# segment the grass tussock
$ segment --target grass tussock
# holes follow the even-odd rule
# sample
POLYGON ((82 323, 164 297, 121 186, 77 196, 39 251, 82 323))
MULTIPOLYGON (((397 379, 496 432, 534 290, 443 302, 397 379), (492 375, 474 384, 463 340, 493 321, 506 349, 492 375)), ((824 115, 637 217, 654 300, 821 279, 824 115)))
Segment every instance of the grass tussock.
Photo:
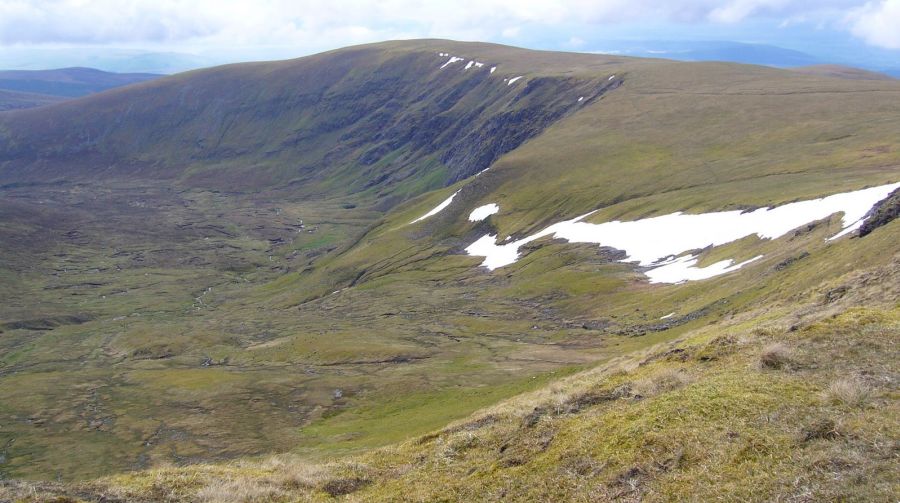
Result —
POLYGON ((863 407, 869 399, 871 395, 871 390, 868 385, 856 377, 847 377, 838 379, 829 384, 824 393, 824 398, 831 403, 844 405, 850 407, 863 407))
POLYGON ((691 378, 683 371, 679 369, 665 367, 646 377, 638 379, 633 383, 632 390, 635 395, 641 397, 648 397, 656 395, 679 388, 691 382, 691 378))
POLYGON ((773 369, 777 370, 789 368, 793 362, 794 354, 791 348, 784 344, 779 342, 767 344, 759 354, 758 364, 761 369, 773 369))
POLYGON ((214 503, 242 503, 272 501, 279 495, 279 491, 275 488, 267 485, 262 485, 255 481, 244 479, 230 480, 216 481, 204 487, 197 492, 197 496, 200 501, 214 503))

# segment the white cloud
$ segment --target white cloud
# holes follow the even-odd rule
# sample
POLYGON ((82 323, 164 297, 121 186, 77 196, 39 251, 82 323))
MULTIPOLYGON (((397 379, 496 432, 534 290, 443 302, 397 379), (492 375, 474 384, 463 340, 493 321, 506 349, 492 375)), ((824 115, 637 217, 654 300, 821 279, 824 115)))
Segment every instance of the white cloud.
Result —
POLYGON ((641 25, 690 23, 729 24, 760 17, 791 23, 806 19, 844 20, 852 12, 852 33, 875 45, 898 47, 900 0, 888 0, 867 3, 863 0, 566 0, 329 0, 0 0, 0 46, 61 44, 134 46, 191 51, 248 47, 291 47, 299 53, 387 39, 424 37, 501 41, 512 38, 523 44, 549 36, 563 43, 580 38, 575 27, 587 34, 617 22, 641 25))
POLYGON ((872 45, 893 49, 900 49, 900 0, 883 0, 879 2, 868 2, 862 7, 853 11, 849 16, 852 33, 872 45))
POLYGON ((518 37, 521 32, 521 27, 515 26, 516 27, 511 27, 504 29, 501 33, 503 37, 508 38, 513 38, 518 37))
POLYGON ((708 15, 709 19, 716 22, 729 23, 733 23, 741 21, 761 11, 772 10, 781 10, 788 6, 791 2, 784 0, 733 0, 713 9, 708 15))

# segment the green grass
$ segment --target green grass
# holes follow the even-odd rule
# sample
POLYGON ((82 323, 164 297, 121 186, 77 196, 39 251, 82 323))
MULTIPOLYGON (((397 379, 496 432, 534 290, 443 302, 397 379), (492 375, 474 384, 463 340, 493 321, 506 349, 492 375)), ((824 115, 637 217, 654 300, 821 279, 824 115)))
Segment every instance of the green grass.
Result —
MULTIPOLYGON (((524 52, 495 46, 459 44, 452 50, 499 61, 504 72, 576 77, 591 87, 616 72, 624 85, 554 124, 478 176, 442 188, 454 172, 438 161, 442 152, 413 151, 405 144, 368 167, 354 160, 375 144, 356 145, 320 166, 354 124, 339 124, 301 140, 294 135, 348 115, 288 113, 299 101, 266 109, 285 92, 300 101, 297 81, 318 59, 188 74, 142 88, 142 106, 157 109, 171 90, 196 77, 205 85, 251 81, 264 74, 284 88, 261 89, 258 101, 229 115, 231 127, 210 125, 220 110, 206 109, 173 135, 148 140, 136 122, 121 129, 131 153, 159 162, 161 182, 118 180, 1 189, 0 211, 0 323, 84 314, 91 320, 48 330, 6 329, 0 336, 0 473, 5 477, 78 480, 160 465, 224 461, 292 450, 314 459, 370 449, 434 430, 483 407, 546 383, 545 392, 566 372, 619 358, 684 337, 711 337, 710 325, 746 334, 767 323, 792 324, 808 310, 827 312, 895 300, 897 222, 861 239, 824 243, 837 222, 769 243, 748 238, 704 253, 703 263, 764 253, 767 258, 730 275, 704 282, 651 286, 629 265, 612 261, 590 246, 538 241, 516 264, 489 273, 459 251, 485 232, 521 236, 559 220, 599 208, 592 221, 775 204, 897 180, 900 88, 894 81, 844 81, 761 68, 721 64, 682 64, 592 56, 524 52), (502 209, 482 225, 466 221, 470 210, 491 201, 502 209), (452 206, 424 222, 409 224, 460 188, 452 206), (685 320, 666 329, 658 319, 672 311, 685 320), (775 265, 806 252, 809 256, 780 271, 775 265), (847 286, 845 298, 827 302, 828 292, 847 286), (366 187, 367 181, 388 173, 391 183, 366 187), (224 135, 213 149, 214 131, 224 135)), ((753 410, 776 411, 792 398, 799 410, 813 410, 814 387, 794 375, 750 372, 751 354, 743 355, 708 372, 699 361, 685 365, 697 382, 619 410, 597 409, 594 419, 563 417, 548 451, 532 452, 546 439, 514 428, 523 412, 501 430, 523 442, 508 455, 534 456, 536 466, 505 466, 498 435, 467 451, 464 434, 423 453, 406 444, 396 447, 400 461, 422 453, 430 461, 361 494, 378 499, 415 492, 416 475, 435 482, 433 497, 471 498, 475 491, 538 499, 557 490, 578 490, 574 475, 549 484, 579 453, 611 463, 590 482, 600 490, 635 465, 652 476, 639 494, 658 499, 683 497, 697 481, 712 481, 750 499, 739 479, 751 480, 767 456, 786 456, 789 435, 778 428, 753 433, 753 410), (681 479, 653 469, 677 451, 664 432, 685 440, 687 456, 701 456, 705 437, 723 442, 719 459, 687 466, 681 479), (727 433, 702 424, 720 422, 733 407, 747 431, 732 447, 727 433), (665 420, 674 416, 684 421, 671 431, 665 420)), ((411 54, 419 66, 450 42, 430 41, 414 49, 402 43, 379 46, 380 63, 411 54)), ((483 103, 490 111, 505 110, 496 89, 485 87, 460 102, 460 110, 483 103)), ((5 138, 34 134, 32 118, 20 124, 0 123, 5 138)), ((366 72, 359 69, 332 83, 334 92, 352 90, 366 72)), ((111 107, 83 120, 97 125, 131 98, 113 94, 111 107)), ((761 472, 760 496, 778 495, 784 482, 761 472)), ((652 364, 609 383, 641 380, 670 365, 652 364)), ((462 81, 450 79, 438 91, 454 90, 462 81)), ((60 131, 56 148, 65 147, 70 139, 60 131)), ((370 455, 365 462, 399 464, 370 455)), ((703 352, 724 359, 709 343, 703 352)), ((401 109, 419 113, 426 102, 401 109)))
MULTIPOLYGON (((837 317, 820 303, 800 303, 791 308, 769 310, 765 327, 754 316, 707 326, 671 341, 589 370, 535 382, 525 393, 482 409, 467 418, 408 441, 315 464, 306 457, 289 456, 224 464, 166 468, 108 478, 77 486, 89 501, 100 497, 155 498, 164 493, 172 501, 195 501, 199 495, 216 494, 215 500, 269 501, 325 501, 337 481, 364 480, 348 490, 352 501, 505 499, 620 500, 664 501, 717 499, 723 494, 744 500, 778 500, 801 496, 821 500, 887 501, 896 491, 896 459, 889 454, 897 435, 897 399, 886 377, 895 373, 900 313, 895 303, 861 309, 841 300, 837 317), (868 390, 860 402, 836 402, 827 395, 833 382, 854 375, 868 390), (791 349, 790 365, 777 369, 760 367, 759 358, 765 347, 776 341, 791 349), (802 306, 801 329, 787 330, 802 306)), ((372 446, 352 433, 371 424, 355 419, 370 413, 399 429, 419 426, 409 418, 446 411, 447 398, 473 403, 470 389, 435 395, 410 395, 414 404, 402 398, 359 411, 339 427, 311 429, 338 442, 358 442, 355 447, 372 446)), ((65 495, 69 488, 40 486, 7 489, 7 494, 65 495)), ((369 434, 386 439, 404 436, 380 427, 369 434)), ((859 290, 874 294, 878 287, 857 283, 859 290)), ((890 267, 867 270, 869 274, 890 271, 890 267)))
MULTIPOLYGON (((421 435, 464 417, 509 396, 538 388, 555 379, 574 372, 578 368, 572 367, 526 377, 500 386, 466 387, 463 383, 458 387, 427 392, 403 392, 399 390, 389 395, 382 393, 377 401, 320 420, 302 428, 300 442, 295 449, 299 452, 308 452, 307 445, 322 446, 330 456, 369 449, 399 442, 417 435, 421 435)), ((464 372, 476 372, 483 369, 467 366, 464 372)))

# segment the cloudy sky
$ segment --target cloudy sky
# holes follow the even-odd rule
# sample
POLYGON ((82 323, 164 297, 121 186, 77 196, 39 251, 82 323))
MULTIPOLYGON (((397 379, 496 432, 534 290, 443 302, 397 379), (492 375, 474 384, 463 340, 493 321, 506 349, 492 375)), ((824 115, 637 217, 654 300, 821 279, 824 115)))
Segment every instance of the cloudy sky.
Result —
POLYGON ((232 61, 292 57, 349 45, 380 40, 430 37, 490 41, 534 48, 587 51, 615 51, 615 41, 656 40, 725 40, 776 45, 813 54, 822 59, 876 55, 882 60, 896 58, 900 65, 900 0, 461 0, 457 1, 399 0, 364 1, 360 0, 0 0, 0 66, 56 66, 82 55, 157 53, 183 59, 186 66, 232 61))

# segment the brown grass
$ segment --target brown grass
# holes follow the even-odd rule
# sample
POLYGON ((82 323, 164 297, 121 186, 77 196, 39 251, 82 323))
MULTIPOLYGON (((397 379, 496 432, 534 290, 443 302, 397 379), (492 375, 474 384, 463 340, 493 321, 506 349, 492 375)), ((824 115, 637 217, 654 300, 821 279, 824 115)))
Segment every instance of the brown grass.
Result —
POLYGON ((759 357, 759 367, 765 369, 784 369, 789 367, 793 361, 793 350, 783 343, 775 342, 764 347, 759 357))
POLYGON ((658 371, 644 378, 639 379, 635 381, 632 386, 632 391, 636 396, 648 397, 657 395, 664 392, 680 388, 687 384, 691 381, 690 377, 684 372, 678 369, 672 368, 663 368, 658 371))
POLYGON ((826 401, 834 404, 841 404, 853 407, 863 407, 871 395, 871 390, 865 383, 858 378, 852 376, 833 381, 824 392, 824 397, 826 401))

